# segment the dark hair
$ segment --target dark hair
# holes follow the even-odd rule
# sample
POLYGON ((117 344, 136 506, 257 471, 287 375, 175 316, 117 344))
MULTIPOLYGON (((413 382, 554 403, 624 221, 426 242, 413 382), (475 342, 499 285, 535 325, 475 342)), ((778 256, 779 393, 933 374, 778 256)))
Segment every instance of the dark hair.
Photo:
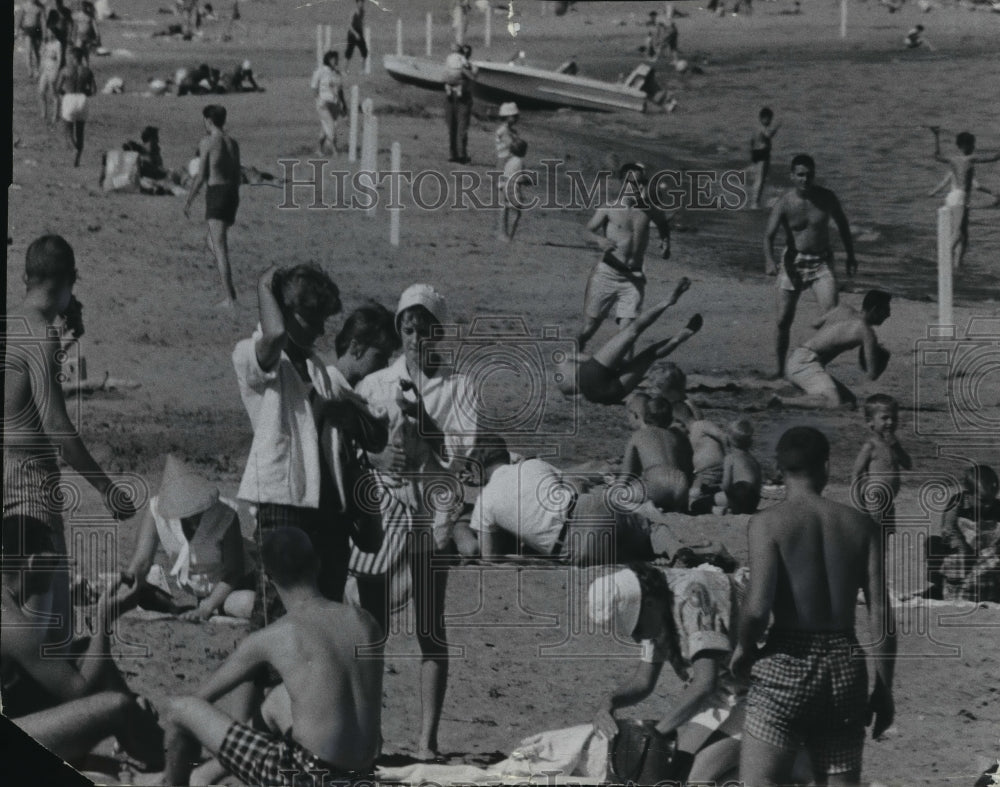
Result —
POLYGON ((740 419, 730 423, 727 430, 728 436, 733 446, 743 450, 747 450, 752 446, 754 432, 752 424, 745 419, 740 419))
POLYGON ((897 413, 899 409, 899 404, 895 398, 887 394, 881 393, 876 393, 866 398, 864 402, 864 412, 866 419, 872 418, 877 410, 885 408, 897 413))
POLYGON ((639 582, 643 603, 652 598, 661 601, 664 610, 662 620, 664 628, 667 634, 663 639, 667 647, 667 659, 672 665, 680 656, 680 649, 677 629, 673 614, 673 594, 663 572, 658 568, 647 563, 634 562, 627 564, 627 568, 634 572, 639 582))
POLYGON ((868 291, 865 295, 862 304, 862 310, 866 312, 870 311, 880 306, 889 306, 891 299, 891 294, 882 290, 873 289, 868 291))
POLYGON ((81 62, 87 58, 87 51, 82 47, 75 46, 70 48, 69 52, 70 51, 73 57, 79 62, 81 62))
POLYGON ((787 430, 778 441, 776 452, 777 464, 787 475, 810 475, 818 472, 829 458, 830 448, 829 442, 823 433, 814 427, 798 426, 787 430))
POLYGON ((964 475, 963 482, 972 481, 979 485, 990 487, 996 491, 1000 485, 1000 479, 993 468, 985 464, 977 463, 969 467, 964 475))
POLYGON ((527 143, 523 138, 517 137, 510 146, 510 150, 513 155, 520 157, 526 154, 528 147, 527 143))
POLYGON ((329 66, 331 59, 339 62, 339 52, 335 50, 328 50, 323 56, 323 64, 329 66))
POLYGON ((476 436, 476 443, 468 458, 470 462, 479 464, 484 470, 494 464, 510 464, 511 458, 506 442, 501 435, 494 433, 482 433, 476 436))
POLYGON ((975 136, 971 133, 967 131, 963 131, 956 135, 956 146, 963 150, 966 148, 974 148, 976 140, 975 136))
POLYGON ((625 179, 630 171, 638 172, 639 177, 639 181, 645 183, 647 179, 645 167, 641 163, 635 162, 626 162, 620 166, 618 174, 620 179, 625 179))
POLYGON ((810 172, 815 173, 816 167, 814 159, 809 154, 796 154, 791 161, 791 169, 793 170, 799 166, 804 166, 808 168, 810 172))
POLYGON ((469 58, 472 52, 472 48, 469 44, 464 44, 460 46, 459 51, 464 57, 469 58))
POLYGON ((75 282, 77 275, 73 249, 65 239, 58 235, 52 234, 39 237, 30 245, 26 253, 25 270, 25 281, 30 284, 49 282, 75 282))
POLYGON ((645 409, 645 423, 663 428, 669 428, 673 420, 673 408, 671 402, 663 396, 657 396, 650 399, 645 409))
POLYGON ((154 140, 158 141, 159 137, 159 131, 158 127, 150 126, 143 127, 141 134, 141 141, 145 143, 154 140))
POLYGON ((759 112, 759 118, 763 119, 765 117, 769 118, 773 118, 773 112, 771 108, 764 106, 759 112))
POLYGON ((400 340, 395 330, 393 314, 385 307, 375 302, 370 302, 354 310, 346 319, 335 339, 335 348, 338 356, 343 356, 348 350, 352 341, 365 348, 376 347, 391 352, 400 346, 400 340))
POLYGON ((320 560, 308 535, 301 529, 294 527, 280 527, 266 533, 263 537, 261 548, 261 559, 265 570, 275 584, 281 587, 289 587, 306 583, 314 579, 319 570, 320 560))
POLYGON ((313 263, 297 265, 289 269, 281 269, 276 272, 272 281, 272 289, 279 304, 284 309, 292 309, 310 322, 322 322, 328 317, 340 312, 341 306, 338 287, 321 267, 313 263))
POLYGON ((730 512, 734 514, 751 514, 756 512, 760 502, 761 496, 760 489, 749 481, 741 481, 734 484, 726 490, 727 506, 730 512))
POLYGON ((225 124, 227 117, 227 111, 222 105, 211 104, 204 107, 203 112, 203 117, 208 119, 217 127, 221 129, 225 124))

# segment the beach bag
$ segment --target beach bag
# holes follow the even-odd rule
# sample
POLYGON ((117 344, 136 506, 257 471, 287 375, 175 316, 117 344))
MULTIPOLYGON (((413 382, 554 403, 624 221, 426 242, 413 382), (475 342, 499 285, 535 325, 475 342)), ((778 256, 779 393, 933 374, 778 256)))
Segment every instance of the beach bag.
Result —
POLYGON ((114 150, 105 152, 101 185, 105 192, 136 193, 140 191, 139 154, 134 151, 114 150))
POLYGON ((679 767, 676 732, 665 736, 655 730, 656 721, 618 720, 618 733, 612 743, 610 762, 611 778, 617 784, 653 785, 675 779, 682 780, 684 775, 679 767))

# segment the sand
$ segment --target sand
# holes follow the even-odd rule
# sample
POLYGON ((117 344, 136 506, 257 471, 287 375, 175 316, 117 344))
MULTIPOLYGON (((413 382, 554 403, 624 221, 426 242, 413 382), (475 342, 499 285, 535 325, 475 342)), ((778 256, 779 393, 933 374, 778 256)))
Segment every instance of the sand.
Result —
MULTIPOLYGON (((521 346, 545 349, 577 329, 585 280, 596 254, 580 248, 588 208, 527 211, 513 244, 495 242, 493 212, 406 207, 400 248, 389 246, 387 214, 310 207, 308 189, 297 190, 298 209, 281 208, 282 190, 246 186, 230 245, 240 306, 231 314, 218 311, 218 279, 205 246, 200 197, 188 221, 180 198, 103 194, 96 185, 101 153, 157 124, 168 166, 184 166, 202 131, 203 97, 144 97, 145 81, 203 61, 226 69, 248 56, 266 93, 222 97, 247 164, 281 175, 280 159, 312 158, 318 126, 309 90, 316 22, 333 23, 339 47, 349 5, 247 2, 233 39, 184 41, 147 36, 174 18, 156 14, 157 2, 138 0, 115 8, 124 19, 101 26, 111 57, 93 59, 98 84, 121 75, 127 93, 94 98, 82 167, 74 170, 61 135, 43 129, 19 52, 14 61, 13 186, 10 195, 7 298, 17 300, 24 249, 41 232, 61 232, 76 248, 87 333, 80 345, 91 375, 138 380, 142 387, 74 398, 71 409, 98 460, 111 471, 136 474, 155 491, 165 452, 177 452, 234 494, 252 437, 228 360, 234 343, 254 329, 256 276, 270 264, 323 263, 341 287, 346 312, 371 297, 389 306, 412 281, 430 281, 443 290, 458 323, 492 332, 508 315, 522 318, 529 335, 521 346)), ((944 173, 929 157, 931 138, 920 123, 979 132, 982 149, 1000 148, 995 122, 1000 14, 948 9, 920 15, 912 3, 893 16, 873 2, 850 4, 849 39, 840 41, 835 3, 809 3, 800 18, 776 14, 791 4, 757 2, 753 18, 711 17, 691 3, 678 3, 681 51, 705 73, 672 83, 680 105, 673 115, 525 113, 520 126, 543 193, 550 184, 541 160, 558 159, 590 176, 609 154, 681 170, 740 169, 758 106, 768 103, 784 124, 775 142, 775 165, 766 199, 787 185, 784 161, 802 149, 816 155, 819 182, 838 192, 855 229, 860 272, 841 297, 857 306, 866 287, 880 285, 900 296, 879 335, 894 357, 883 379, 869 384, 846 355, 833 371, 861 397, 878 390, 893 394, 903 405, 900 437, 915 461, 898 503, 904 531, 892 549, 894 589, 914 588, 920 540, 937 526, 934 489, 956 481, 967 461, 999 462, 1000 378, 996 370, 999 225, 996 211, 973 211, 968 268, 956 285, 959 336, 975 317, 980 335, 968 342, 985 360, 950 390, 943 366, 927 366, 923 344, 936 317, 934 215, 938 202, 924 196, 944 173), (903 51, 901 37, 919 20, 938 51, 903 51)), ((455 761, 485 763, 529 733, 588 721, 598 700, 635 655, 625 650, 594 659, 606 643, 574 629, 572 594, 587 577, 561 569, 463 570, 451 572, 448 602, 450 639, 464 651, 453 660, 439 742, 455 761)), ((999 705, 998 609, 902 608, 895 727, 866 750, 865 779, 888 785, 970 784, 997 751, 999 705)), ((689 372, 714 378, 758 380, 771 371, 774 295, 759 249, 766 211, 687 210, 678 216, 671 260, 647 259, 648 304, 663 298, 683 274, 694 286, 648 335, 665 336, 700 311, 706 327, 673 358, 689 372)), ((530 62, 551 67, 576 54, 584 73, 609 79, 632 68, 645 32, 638 23, 655 3, 584 4, 566 18, 541 17, 536 4, 516 3, 522 28, 513 42, 497 15, 492 49, 486 52, 473 25, 474 57, 504 58, 525 49, 530 62)), ((623 410, 569 401, 526 369, 489 378, 487 402, 499 413, 516 413, 525 396, 544 413, 539 427, 520 420, 522 450, 551 452, 557 464, 617 458, 628 436, 623 410)), ((242 630, 227 625, 123 621, 116 650, 132 686, 154 699, 189 691, 228 654, 242 630)), ((849 412, 798 412, 764 407, 771 391, 752 385, 693 393, 713 420, 750 417, 756 429, 755 451, 769 468, 777 436, 792 423, 818 424, 833 440, 831 497, 846 501, 850 466, 866 432, 862 416, 849 412)), ((374 103, 380 122, 380 162, 387 167, 390 142, 401 142, 404 168, 449 170, 441 96, 391 82, 376 59, 371 77, 349 76, 374 103)), ((419 722, 416 647, 402 616, 389 643, 383 722, 387 753, 404 755, 414 750, 419 722)), ((407 51, 422 54, 424 11, 437 12, 435 53, 445 54, 444 0, 421 0, 404 5, 407 51)), ((746 558, 744 520, 702 516, 688 526, 725 542, 736 557, 746 558)), ((493 165, 492 121, 478 111, 469 134, 474 171, 493 165)), ((369 7, 376 54, 394 46, 395 12, 369 7)), ((86 487, 70 524, 80 533, 107 528, 84 518, 101 510, 95 494, 86 487)), ((118 552, 85 572, 125 563, 134 543, 133 522, 116 527, 118 552)), ((680 684, 664 676, 652 698, 628 714, 647 717, 677 694, 680 684)), ((818 307, 804 297, 792 342, 806 338, 818 307)), ((1000 188, 1000 168, 983 165, 983 185, 1000 188)), ((481 331, 477 353, 493 352, 481 331)), ((336 319, 321 346, 331 350, 336 319)), ((327 167, 350 169, 342 157, 327 167)))

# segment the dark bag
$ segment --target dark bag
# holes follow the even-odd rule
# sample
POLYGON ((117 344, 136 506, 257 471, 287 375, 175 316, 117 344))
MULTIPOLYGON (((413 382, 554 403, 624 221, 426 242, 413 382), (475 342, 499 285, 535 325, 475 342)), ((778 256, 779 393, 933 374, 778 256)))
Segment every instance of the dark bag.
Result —
POLYGON ((379 487, 367 454, 364 450, 356 447, 353 441, 349 441, 346 449, 347 457, 343 471, 346 515, 350 522, 350 536, 354 545, 363 552, 376 553, 382 546, 384 535, 379 487))
POLYGON ((675 732, 664 736, 655 730, 655 721, 630 720, 618 720, 618 733, 613 741, 610 766, 612 779, 619 784, 653 785, 673 779, 683 779, 683 774, 679 773, 677 751, 677 737, 675 732))

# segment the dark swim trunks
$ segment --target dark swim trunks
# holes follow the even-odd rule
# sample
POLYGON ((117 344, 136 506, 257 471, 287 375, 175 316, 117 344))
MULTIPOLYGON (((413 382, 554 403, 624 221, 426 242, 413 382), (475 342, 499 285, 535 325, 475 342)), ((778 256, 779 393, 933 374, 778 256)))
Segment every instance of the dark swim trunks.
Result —
POLYGON ((765 148, 763 149, 752 149, 751 154, 751 160, 753 163, 766 162, 770 160, 770 150, 765 148))
POLYGON ((621 402, 625 395, 622 385, 616 374, 610 369, 591 357, 579 364, 578 377, 579 392, 589 401, 601 404, 615 404, 621 402))
POLYGON ((212 219, 221 220, 228 226, 234 224, 239 202, 239 196, 238 187, 227 184, 207 185, 206 198, 206 209, 205 216, 207 220, 212 219))

